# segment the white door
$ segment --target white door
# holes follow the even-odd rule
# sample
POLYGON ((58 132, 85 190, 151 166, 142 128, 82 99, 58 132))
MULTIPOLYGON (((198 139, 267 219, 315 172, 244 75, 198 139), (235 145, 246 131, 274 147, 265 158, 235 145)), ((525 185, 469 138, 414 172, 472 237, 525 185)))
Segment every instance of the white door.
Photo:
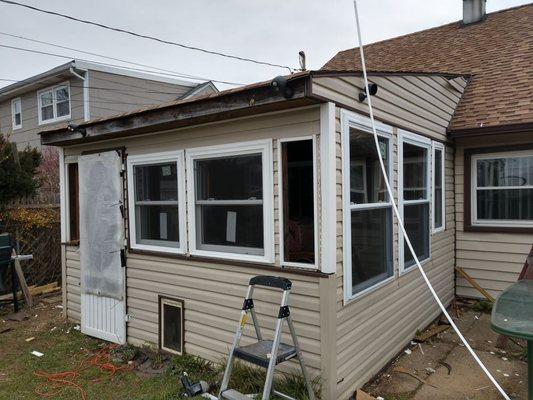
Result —
POLYGON ((80 217, 81 308, 81 331, 86 334, 120 344, 126 343, 125 278, 122 253, 124 249, 124 220, 122 214, 123 197, 122 168, 122 157, 118 151, 108 151, 100 153, 80 156, 78 161, 79 169, 80 217))

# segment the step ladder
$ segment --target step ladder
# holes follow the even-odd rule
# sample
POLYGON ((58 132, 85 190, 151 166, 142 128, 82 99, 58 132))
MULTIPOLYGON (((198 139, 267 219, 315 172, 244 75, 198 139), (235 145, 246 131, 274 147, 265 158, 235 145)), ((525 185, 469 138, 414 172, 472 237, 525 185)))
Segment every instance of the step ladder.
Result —
POLYGON ((284 399, 295 400, 294 398, 285 394, 272 389, 275 368, 279 364, 294 358, 298 359, 307 388, 309 400, 315 400, 314 393, 305 365, 291 317, 288 304, 292 282, 285 278, 270 276, 257 276, 250 279, 247 292, 241 312, 239 323, 229 355, 218 398, 220 400, 250 400, 250 397, 228 387, 232 370, 234 359, 238 358, 267 369, 265 383, 261 400, 269 400, 272 393, 284 399), (256 286, 275 288, 282 290, 282 297, 273 340, 268 340, 263 339, 257 319, 252 296, 256 286), (248 316, 250 312, 258 342, 252 344, 238 347, 248 316), (282 328, 286 319, 292 338, 293 344, 289 345, 281 342, 282 328))

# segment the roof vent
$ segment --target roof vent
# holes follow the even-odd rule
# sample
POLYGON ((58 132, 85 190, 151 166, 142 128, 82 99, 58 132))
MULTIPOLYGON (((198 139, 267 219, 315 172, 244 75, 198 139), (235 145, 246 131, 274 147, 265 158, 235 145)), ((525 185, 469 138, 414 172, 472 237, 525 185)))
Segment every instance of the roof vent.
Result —
POLYGON ((486 16, 486 0, 463 0, 463 24, 467 25, 483 21, 486 16))

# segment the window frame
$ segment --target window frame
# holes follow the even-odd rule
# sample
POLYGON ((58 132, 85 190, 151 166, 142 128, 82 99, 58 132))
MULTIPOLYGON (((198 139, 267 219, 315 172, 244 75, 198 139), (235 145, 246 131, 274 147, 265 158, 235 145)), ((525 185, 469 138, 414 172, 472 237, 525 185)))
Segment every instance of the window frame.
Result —
POLYGON ((272 139, 245 142, 237 142, 229 144, 192 148, 186 149, 185 158, 187 172, 187 200, 189 244, 189 254, 193 256, 242 261, 267 263, 273 264, 275 255, 273 237, 274 233, 273 164, 272 139), (242 156, 258 153, 262 154, 263 201, 263 242, 264 248, 263 255, 243 254, 235 252, 228 252, 213 250, 200 249, 197 244, 196 211, 196 179, 194 165, 195 160, 236 156, 242 156))
POLYGON ((22 104, 21 99, 19 96, 18 98, 12 99, 11 104, 12 124, 12 130, 14 131, 22 128, 22 104), (15 114, 16 116, 15 108, 15 104, 19 103, 20 109, 20 124, 17 125, 15 121, 15 114))
POLYGON ((319 245, 318 236, 319 232, 318 221, 318 181, 317 176, 318 172, 317 163, 317 152, 316 135, 303 136, 288 138, 282 138, 278 139, 277 161, 278 187, 279 224, 279 236, 280 266, 285 267, 289 267, 309 269, 318 269, 319 255, 319 245), (314 231, 313 235, 314 239, 315 261, 313 264, 285 261, 284 258, 284 235, 283 192, 282 159, 282 143, 301 141, 307 140, 312 140, 313 174, 313 205, 314 231))
MULTIPOLYGON (((63 165, 64 176, 65 208, 65 239, 67 243, 74 245, 79 245, 79 236, 77 239, 73 237, 71 230, 71 221, 72 213, 70 201, 70 195, 72 188, 70 184, 70 164, 78 164, 78 157, 79 156, 75 155, 64 156, 63 165)), ((78 185, 78 191, 77 195, 78 199, 78 208, 79 206, 79 182, 78 185)), ((79 217, 78 219, 78 231, 79 229, 79 217)), ((79 216, 79 208, 78 210, 78 218, 79 216)), ((79 173, 79 168, 78 170, 78 175, 79 173)), ((79 174, 78 176, 78 181, 79 179, 79 174)))
MULTIPOLYGON (((432 165, 432 140, 426 137, 400 129, 398 129, 398 209, 402 221, 404 221, 404 211, 405 205, 423 204, 428 203, 429 212, 428 221, 428 257, 424 259, 419 259, 420 264, 423 265, 430 261, 432 253, 431 251, 432 219, 432 196, 431 179, 432 173, 430 169, 432 165), (406 143, 426 149, 426 159, 427 171, 426 175, 427 199, 421 200, 403 200, 404 194, 403 174, 404 170, 403 155, 403 144, 406 143)), ((415 269, 416 263, 406 268, 404 264, 404 235, 400 228, 398 234, 398 250, 399 272, 400 276, 415 269)))
POLYGON ((186 216, 184 156, 184 150, 164 152, 137 155, 132 155, 127 157, 127 188, 128 194, 129 222, 129 236, 130 248, 134 250, 141 250, 175 254, 186 254, 187 251, 186 216), (164 246, 155 244, 137 243, 137 229, 136 224, 137 220, 136 207, 134 167, 166 163, 175 161, 177 169, 177 183, 179 230, 179 247, 174 247, 164 246))
POLYGON ((432 234, 439 233, 445 231, 446 227, 446 205, 445 200, 446 198, 445 193, 446 187, 445 180, 446 176, 445 169, 445 157, 446 151, 445 146, 442 142, 432 141, 432 151, 431 155, 432 161, 432 174, 431 172, 432 180, 432 189, 431 212, 432 230, 432 234), (442 208, 441 212, 442 226, 438 227, 435 226, 435 203, 436 193, 435 195, 436 187, 435 181, 436 175, 435 176, 436 167, 436 159, 435 155, 436 151, 442 151, 441 164, 441 187, 442 185, 441 200, 442 208))
MULTIPOLYGON (((343 110, 341 114, 342 155, 343 175, 342 173, 343 191, 343 266, 344 303, 345 305, 378 289, 396 279, 396 270, 394 264, 394 248, 395 244, 394 231, 394 214, 392 208, 392 198, 387 203, 351 204, 350 197, 351 192, 350 171, 350 127, 373 135, 372 125, 370 119, 349 111, 343 110), (354 210, 365 210, 390 207, 391 211, 391 219, 390 223, 391 237, 390 249, 392 256, 392 275, 374 284, 355 293, 353 291, 351 268, 351 212, 354 210)), ((375 120, 376 131, 379 136, 388 140, 389 144, 388 156, 390 161, 388 167, 388 176, 389 182, 394 182, 394 142, 393 127, 375 120)))
POLYGON ((68 120, 71 118, 72 110, 72 103, 70 86, 70 82, 66 81, 46 88, 41 89, 37 91, 38 117, 38 124, 43 125, 53 123, 60 121, 68 120), (56 91, 61 87, 65 87, 68 89, 69 99, 68 103, 69 107, 69 111, 68 115, 57 117, 57 104, 56 91), (52 102, 53 118, 44 120, 42 118, 42 106, 41 95, 46 92, 52 92, 52 102))
MULTIPOLYGON (((470 216, 469 220, 471 228, 483 228, 496 229, 501 228, 506 229, 517 230, 524 229, 529 231, 533 231, 533 221, 507 220, 479 220, 477 216, 477 192, 478 188, 477 183, 477 161, 487 159, 520 157, 525 155, 528 156, 533 156, 533 148, 526 148, 522 150, 518 149, 511 150, 493 151, 481 152, 471 155, 468 160, 469 164, 470 182, 469 194, 470 202, 470 216)), ((497 190, 516 189, 521 187, 507 186, 497 190)))
POLYGON ((184 337, 185 333, 185 329, 184 325, 185 319, 184 312, 185 314, 184 300, 170 297, 162 295, 158 295, 158 346, 159 350, 168 354, 176 355, 181 356, 184 354, 184 347, 185 341, 184 337), (164 305, 169 305, 181 309, 181 325, 180 329, 181 333, 180 338, 180 351, 175 350, 164 346, 164 336, 165 332, 164 330, 165 324, 163 308, 164 305))

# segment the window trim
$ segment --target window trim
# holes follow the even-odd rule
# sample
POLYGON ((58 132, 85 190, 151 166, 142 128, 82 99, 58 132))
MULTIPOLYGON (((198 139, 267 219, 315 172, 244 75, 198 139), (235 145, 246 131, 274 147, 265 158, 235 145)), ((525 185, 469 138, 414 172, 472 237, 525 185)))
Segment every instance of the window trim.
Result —
POLYGON ((317 194, 318 188, 318 181, 317 176, 318 172, 317 163, 317 150, 316 135, 285 138, 278 139, 277 163, 278 185, 278 196, 279 218, 279 236, 280 266, 285 267, 291 267, 309 269, 318 269, 319 251, 319 245, 318 236, 319 232, 318 221, 318 198, 317 194), (313 205, 314 231, 313 235, 314 239, 315 261, 313 264, 285 261, 284 258, 284 232, 283 197, 283 180, 281 167, 282 165, 282 143, 300 141, 311 140, 312 144, 313 170, 313 205))
POLYGON ((164 152, 127 156, 127 187, 128 191, 129 225, 129 240, 131 249, 151 251, 163 253, 180 254, 185 254, 187 250, 186 219, 185 184, 184 157, 184 150, 164 152), (159 164, 170 161, 176 163, 177 169, 178 217, 179 215, 179 247, 171 247, 154 244, 138 243, 136 233, 136 223, 135 188, 134 167, 137 166, 159 164))
MULTIPOLYGON (((354 128, 367 133, 373 135, 372 125, 370 119, 346 110, 341 110, 342 161, 343 171, 342 177, 343 191, 343 283, 344 305, 362 297, 386 285, 396 279, 397 275, 394 265, 394 214, 392 208, 392 199, 387 203, 374 203, 368 204, 352 205, 350 201, 350 163, 349 150, 350 128, 354 128), (359 210, 380 208, 391 207, 391 231, 392 275, 358 292, 353 293, 353 289, 351 275, 351 249, 351 229, 351 210, 359 210)), ((385 138, 389 140, 389 157, 388 174, 390 183, 394 181, 394 142, 393 127, 375 120, 375 125, 378 136, 385 138)))
POLYGON ((11 104, 12 124, 12 129, 13 131, 18 130, 22 128, 22 105, 21 98, 20 97, 12 99, 11 104), (15 105, 17 102, 20 106, 20 124, 18 125, 16 124, 15 119, 15 105))
POLYGON ((43 125, 57 122, 67 120, 71 118, 72 110, 72 102, 71 95, 70 82, 66 81, 46 88, 41 89, 37 91, 38 117, 38 124, 43 125), (67 87, 69 95, 69 111, 68 115, 57 117, 57 105, 56 90, 61 87, 67 87), (52 100, 53 118, 45 120, 42 119, 42 109, 41 94, 48 91, 52 91, 52 100))
MULTIPOLYGON (((533 155, 533 149, 517 150, 509 150, 486 152, 474 154, 469 157, 470 183, 471 183, 469 192, 470 202, 470 217, 471 227, 478 227, 522 229, 529 229, 533 230, 533 221, 530 222, 517 220, 478 220, 477 215, 477 169, 475 165, 477 161, 486 159, 503 158, 514 158, 526 155, 533 155)), ((512 189, 515 187, 506 187, 500 190, 512 189)))
POLYGON ((273 237, 274 233, 273 188, 273 166, 272 139, 245 142, 237 142, 229 144, 192 148, 185 150, 185 160, 187 171, 187 200, 189 243, 189 253, 194 256, 199 256, 212 258, 258 262, 273 264, 275 254, 273 237), (199 249, 197 245, 196 212, 196 191, 194 167, 194 161, 200 159, 229 156, 238 156, 261 153, 262 157, 263 191, 263 219, 264 255, 243 254, 223 251, 199 249))
MULTIPOLYGON (((398 129, 398 195, 398 210, 402 221, 404 221, 404 206, 408 205, 428 203, 429 207, 428 225, 428 258, 418 260, 422 266, 431 260, 432 252, 431 240, 432 224, 432 211, 431 178, 432 174, 429 169, 432 167, 432 140, 426 137, 400 129, 398 129), (426 179, 427 195, 427 199, 421 200, 409 200, 405 201, 403 198, 404 189, 403 182, 403 143, 406 143, 427 149, 426 150, 426 156, 427 174, 426 179)), ((401 276, 406 273, 415 269, 416 263, 406 268, 404 264, 404 236, 402 230, 398 229, 398 252, 399 274, 401 276)))
POLYGON ((184 300, 170 297, 162 295, 158 295, 158 344, 159 350, 169 354, 182 356, 184 353, 184 346, 185 342, 184 337, 185 333, 185 329, 184 325, 185 321, 185 315, 184 300), (163 306, 167 304, 181 309, 181 330, 181 336, 180 351, 179 352, 173 349, 168 348, 164 346, 164 319, 163 306))
POLYGON ((431 215, 432 225, 432 234, 439 233, 445 231, 446 227, 446 205, 445 201, 446 197, 445 193, 446 189, 445 178, 446 178, 445 167, 445 157, 446 151, 445 146, 442 142, 432 141, 432 155, 431 153, 432 160, 432 190, 432 199, 431 203, 432 207, 431 215), (435 227, 435 213, 434 211, 436 194, 435 196, 436 185, 435 182, 436 159, 435 154, 439 149, 442 153, 441 162, 441 177, 442 187, 441 200, 442 208, 441 212, 442 226, 438 227, 435 227))

